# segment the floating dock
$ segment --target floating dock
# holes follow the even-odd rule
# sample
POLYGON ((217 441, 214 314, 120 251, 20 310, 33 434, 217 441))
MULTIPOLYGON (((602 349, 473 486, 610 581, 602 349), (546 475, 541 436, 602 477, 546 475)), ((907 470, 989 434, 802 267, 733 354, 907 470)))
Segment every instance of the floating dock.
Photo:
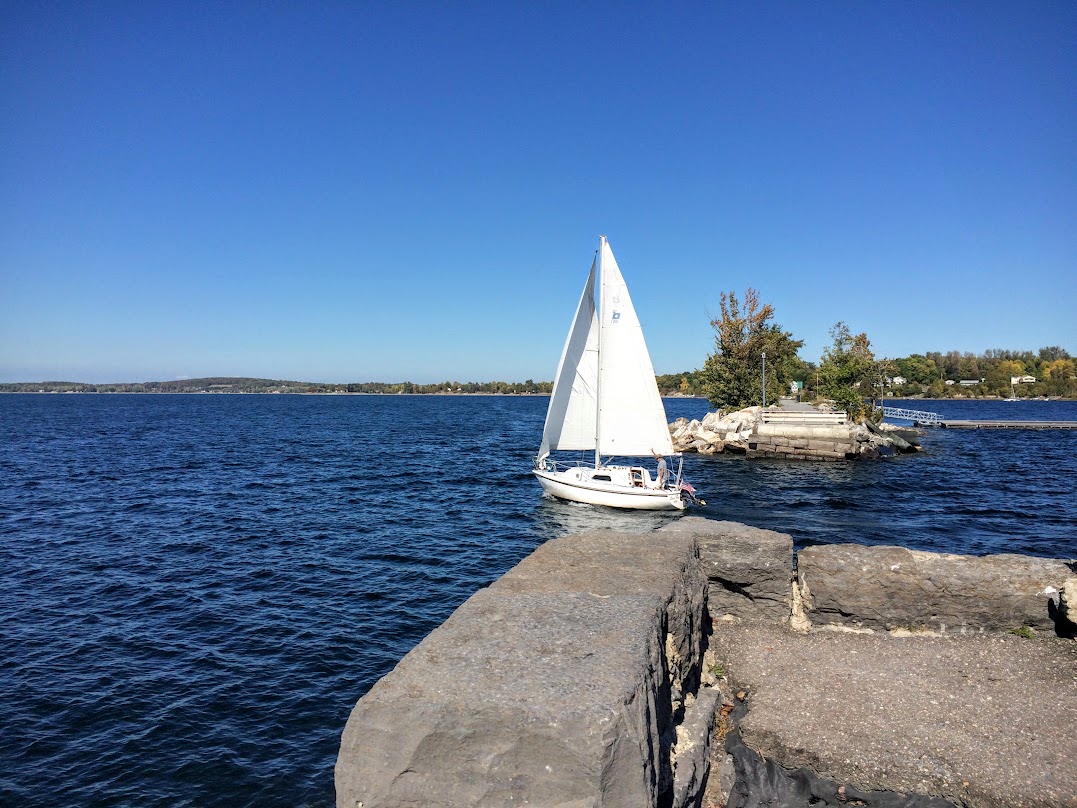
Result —
POLYGON ((1077 421, 1058 421, 1038 420, 1034 421, 998 420, 941 420, 935 421, 916 422, 916 426, 935 426, 945 428, 976 429, 1002 429, 1006 428, 1019 429, 1037 429, 1041 430, 1054 429, 1077 429, 1077 421))

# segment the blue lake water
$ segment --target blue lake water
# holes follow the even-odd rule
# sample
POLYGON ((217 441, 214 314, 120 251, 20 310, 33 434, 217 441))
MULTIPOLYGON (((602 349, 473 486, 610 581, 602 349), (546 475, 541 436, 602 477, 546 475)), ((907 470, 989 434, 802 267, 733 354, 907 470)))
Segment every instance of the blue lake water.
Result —
MULTIPOLYGON (((528 471, 542 428, 546 397, 0 395, 0 805, 330 806, 334 800, 332 770, 341 731, 355 701, 461 602, 550 537, 597 527, 647 531, 677 516, 623 513, 546 501, 528 471)), ((930 431, 924 436, 924 453, 872 462, 800 463, 687 456, 685 472, 710 503, 701 513, 791 533, 800 545, 821 542, 892 543, 958 553, 1018 552, 1077 558, 1077 431, 930 431)), ((1077 402, 911 402, 951 418, 1077 419, 1077 402)), ((702 417, 705 401, 669 399, 668 416, 702 417)))

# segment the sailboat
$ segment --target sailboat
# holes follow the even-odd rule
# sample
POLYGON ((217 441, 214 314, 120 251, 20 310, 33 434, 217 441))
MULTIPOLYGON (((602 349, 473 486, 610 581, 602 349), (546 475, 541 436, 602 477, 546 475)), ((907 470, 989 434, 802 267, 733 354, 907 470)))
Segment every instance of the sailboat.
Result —
POLYGON ((623 277, 605 236, 602 236, 566 340, 556 374, 539 450, 532 470, 546 493, 558 499, 620 508, 650 510, 683 510, 695 500, 693 488, 681 479, 683 457, 674 453, 665 413, 641 327, 623 277), (655 479, 637 458, 675 456, 681 459, 674 479, 655 479), (553 459, 552 452, 594 451, 593 461, 566 462, 553 459), (617 457, 636 462, 615 463, 617 457), (596 271, 599 305, 596 311, 596 271))

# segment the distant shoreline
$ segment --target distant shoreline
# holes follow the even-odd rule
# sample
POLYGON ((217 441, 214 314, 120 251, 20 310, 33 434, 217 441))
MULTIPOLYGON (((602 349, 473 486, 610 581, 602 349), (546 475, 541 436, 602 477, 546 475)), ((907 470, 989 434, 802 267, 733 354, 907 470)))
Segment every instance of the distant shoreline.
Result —
MULTIPOLYGON (((430 383, 417 383, 407 380, 402 381, 318 382, 252 377, 213 376, 161 381, 117 382, 83 382, 59 379, 19 382, 0 382, 0 393, 42 394, 163 394, 201 395, 214 394, 245 395, 403 395, 446 396, 484 395, 495 396, 548 396, 552 394, 553 382, 529 379, 512 381, 496 380, 478 381, 472 380, 460 381, 454 379, 430 383)), ((685 396, 682 391, 660 381, 659 386, 668 396, 692 398, 701 396, 685 396)))
MULTIPOLYGON (((104 395, 189 396, 213 395, 218 396, 270 396, 274 395, 305 396, 439 397, 550 397, 550 392, 449 392, 443 391, 423 392, 297 391, 267 390, 248 391, 232 390, 202 390, 180 391, 143 390, 135 391, 113 390, 58 390, 25 389, 21 390, 0 390, 0 395, 104 395)), ((895 396, 891 398, 881 399, 882 402, 899 400, 905 401, 942 402, 964 401, 977 402, 996 402, 1009 400, 998 396, 932 398, 920 397, 916 398, 895 396)), ((1018 402, 1034 402, 1077 401, 1075 397, 1053 396, 1045 398, 1019 398, 1018 402)), ((662 398, 706 401, 706 396, 695 396, 676 393, 661 393, 662 398)), ((11 386, 33 384, 29 383, 7 383, 11 386)))
MULTIPOLYGON (((896 396, 889 398, 879 400, 884 402, 896 400, 909 401, 941 402, 964 401, 993 402, 1008 401, 1009 399, 998 396, 960 397, 931 398, 921 397, 906 397, 896 396)), ((1046 401, 1075 401, 1077 398, 1061 396, 1051 396, 1044 398, 1034 397, 1022 398, 1018 398, 1017 401, 1022 402, 1031 402, 1036 401, 1042 403, 1046 401)))
MULTIPOLYGON (((7 391, 0 390, 0 395, 90 395, 113 396, 119 395, 134 396, 138 395, 153 396, 270 396, 278 395, 291 396, 319 396, 336 397, 357 396, 380 397, 540 397, 550 398, 550 393, 454 392, 414 393, 330 392, 285 392, 201 391, 43 391, 39 390, 7 391)), ((694 400, 706 400, 705 396, 690 396, 678 394, 661 395, 662 398, 694 400)))
POLYGON ((104 396, 125 395, 166 396, 277 396, 283 395, 292 396, 361 396, 394 397, 410 396, 417 397, 457 397, 478 396, 501 397, 549 397, 550 393, 528 393, 464 392, 404 393, 301 391, 84 391, 0 390, 0 395, 100 395, 104 396))

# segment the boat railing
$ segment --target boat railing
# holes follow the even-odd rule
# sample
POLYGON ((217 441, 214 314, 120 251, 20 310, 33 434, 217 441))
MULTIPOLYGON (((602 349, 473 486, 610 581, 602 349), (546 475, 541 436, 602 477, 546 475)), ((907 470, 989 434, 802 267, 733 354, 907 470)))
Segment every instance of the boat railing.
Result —
POLYGON ((543 470, 554 472, 558 472, 581 467, 588 468, 593 467, 587 461, 581 460, 572 461, 556 460, 548 456, 539 468, 543 470))
MULTIPOLYGON (((556 460, 548 456, 541 465, 536 464, 536 468, 555 473, 574 468, 582 468, 593 469, 592 463, 586 460, 576 460, 572 461, 562 460, 556 460)), ((605 462, 602 466, 625 466, 631 468, 642 468, 648 475, 648 481, 653 483, 655 478, 654 471, 640 465, 628 463, 623 464, 612 462, 605 462)), ((667 486, 674 482, 673 476, 667 472, 667 486)))

